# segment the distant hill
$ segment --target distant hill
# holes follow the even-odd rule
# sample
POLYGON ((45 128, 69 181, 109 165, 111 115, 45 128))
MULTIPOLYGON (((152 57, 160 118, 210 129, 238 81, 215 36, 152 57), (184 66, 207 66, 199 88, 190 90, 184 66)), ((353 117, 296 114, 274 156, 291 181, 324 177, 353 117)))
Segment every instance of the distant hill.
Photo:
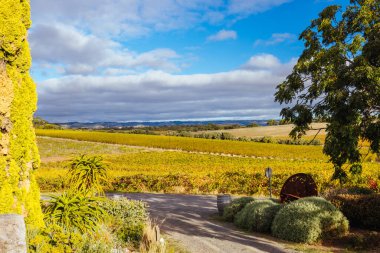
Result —
POLYGON ((51 123, 40 117, 34 117, 33 120, 33 126, 38 129, 61 129, 61 126, 57 124, 51 123))
POLYGON ((54 123, 64 128, 77 129, 112 129, 132 127, 138 128, 145 127, 173 126, 203 125, 213 124, 218 125, 233 125, 237 124, 243 127, 247 126, 253 123, 255 123, 262 126, 266 125, 267 120, 217 120, 215 121, 212 120, 208 121, 162 121, 130 122, 78 122, 58 123, 54 123))

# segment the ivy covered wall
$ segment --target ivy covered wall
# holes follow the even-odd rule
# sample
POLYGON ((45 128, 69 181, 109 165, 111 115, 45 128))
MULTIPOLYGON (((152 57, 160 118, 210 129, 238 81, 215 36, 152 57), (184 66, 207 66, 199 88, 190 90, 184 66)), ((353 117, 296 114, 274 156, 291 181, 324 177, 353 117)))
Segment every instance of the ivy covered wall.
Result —
POLYGON ((40 205, 40 193, 33 172, 39 165, 39 157, 32 121, 33 114, 36 109, 37 96, 35 84, 28 73, 31 66, 31 57, 27 37, 27 31, 31 25, 30 14, 30 0, 1 0, 0 9, 0 213, 14 213, 23 214, 28 225, 43 226, 43 218, 40 205))

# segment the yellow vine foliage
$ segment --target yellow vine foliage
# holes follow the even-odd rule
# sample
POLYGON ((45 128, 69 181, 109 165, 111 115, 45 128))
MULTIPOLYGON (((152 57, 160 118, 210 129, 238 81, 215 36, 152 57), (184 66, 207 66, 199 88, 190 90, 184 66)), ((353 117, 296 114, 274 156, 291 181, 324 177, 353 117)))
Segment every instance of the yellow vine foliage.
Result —
MULTIPOLYGON (((52 192, 67 189, 67 165, 69 160, 81 154, 102 155, 108 169, 108 176, 110 183, 105 186, 105 191, 148 192, 157 192, 209 194, 223 193, 265 195, 267 194, 268 179, 264 176, 264 170, 270 166, 273 170, 272 187, 274 195, 278 195, 282 186, 288 177, 296 173, 306 173, 311 175, 317 183, 319 192, 325 192, 338 186, 339 182, 330 180, 334 170, 333 165, 322 153, 322 146, 310 146, 260 143, 220 140, 199 139, 193 138, 165 136, 120 134, 89 131, 55 130, 37 130, 37 134, 58 138, 38 137, 38 143, 42 160, 41 168, 37 172, 36 176, 42 191, 52 192), (147 149, 144 147, 161 147, 163 150, 147 149), (125 145, 132 145, 141 147, 129 147, 125 145)), ((363 174, 359 177, 350 175, 345 187, 355 187, 370 188, 370 181, 380 186, 380 164, 374 159, 363 162, 363 174)))
POLYGON ((33 114, 36 109, 37 96, 35 85, 28 72, 31 66, 31 57, 27 37, 27 31, 31 25, 30 16, 30 0, 1 0, 0 9, 0 122, 0 213, 16 213, 25 215, 27 225, 43 226, 43 217, 40 205, 40 192, 33 171, 39 166, 40 160, 37 149, 32 121, 33 114))
POLYGON ((135 134, 115 133, 111 133, 91 131, 61 130, 57 130, 37 129, 37 135, 78 140, 83 141, 90 141, 117 144, 123 144, 128 145, 180 150, 192 152, 218 153, 261 158, 278 159, 278 158, 285 159, 310 160, 326 161, 329 158, 323 155, 321 146, 286 145, 286 150, 283 145, 279 144, 261 143, 226 140, 215 140, 187 137, 165 136, 135 134))

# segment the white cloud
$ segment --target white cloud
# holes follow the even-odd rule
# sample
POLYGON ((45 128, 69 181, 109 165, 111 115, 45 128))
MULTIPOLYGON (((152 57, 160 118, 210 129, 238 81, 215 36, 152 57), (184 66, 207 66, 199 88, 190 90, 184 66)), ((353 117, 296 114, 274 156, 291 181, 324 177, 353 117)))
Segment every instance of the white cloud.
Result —
MULTIPOLYGON (((183 75, 176 74, 189 63, 186 57, 169 48, 151 48, 141 52, 130 50, 128 46, 129 39, 148 36, 153 33, 189 29, 201 29, 206 24, 229 25, 236 20, 280 5, 290 0, 114 0, 105 1, 101 0, 82 1, 73 0, 31 0, 33 24, 30 35, 30 41, 33 58, 33 70, 40 79, 45 74, 56 77, 38 82, 39 102, 39 115, 53 121, 88 120, 155 120, 186 118, 247 117, 274 117, 278 115, 279 106, 273 102, 274 87, 285 78, 293 62, 283 63, 273 56, 255 56, 241 68, 223 73, 183 75)), ((236 31, 224 30, 210 36, 209 40, 237 39, 236 31)))
POLYGON ((30 41, 31 49, 34 61, 37 65, 46 63, 53 64, 57 64, 64 68, 66 74, 80 74, 99 73, 106 68, 123 67, 132 70, 144 70, 148 69, 163 70, 170 72, 175 72, 181 70, 174 61, 180 57, 176 52, 170 49, 160 48, 141 53, 130 51, 122 45, 109 39, 103 39, 91 34, 86 34, 70 26, 59 24, 51 24, 49 25, 37 25, 30 34, 30 41))
POLYGON ((237 38, 237 34, 236 31, 230 30, 221 30, 215 34, 211 35, 206 39, 209 41, 215 41, 232 40, 230 39, 235 40, 237 38))
POLYGON ((245 69, 250 69, 254 70, 259 69, 267 69, 276 68, 281 65, 281 64, 278 58, 270 54, 259 54, 261 55, 256 55, 251 57, 249 60, 244 66, 245 69))
POLYGON ((163 31, 193 28, 205 23, 212 24, 226 22, 226 18, 233 17, 232 18, 245 16, 264 11, 292 0, 231 0, 227 1, 219 0, 121 0, 112 0, 108 1, 98 0, 85 1, 71 0, 56 0, 52 1, 40 0, 31 0, 33 24, 48 24, 52 22, 59 22, 70 26, 79 27, 93 34, 103 37, 129 37, 144 36, 154 31, 163 31))
POLYGON ((274 7, 281 5, 288 2, 293 1, 291 0, 230 0, 229 3, 228 10, 230 14, 245 15, 249 15, 255 13, 262 12, 274 7))
POLYGON ((108 120, 112 121, 135 120, 157 120, 232 117, 277 117, 280 109, 279 105, 273 102, 273 95, 276 85, 282 81, 291 70, 294 60, 282 64, 274 55, 261 55, 252 57, 241 69, 211 74, 174 75, 161 71, 150 71, 142 73, 103 77, 95 76, 74 75, 57 78, 49 79, 38 84, 39 100, 39 109, 38 114, 52 121, 91 121, 108 120))
POLYGON ((274 45, 286 42, 289 43, 291 43, 295 41, 297 37, 296 36, 296 35, 288 33, 273 33, 270 38, 266 40, 259 39, 254 42, 254 46, 258 46, 262 45, 267 46, 274 45))

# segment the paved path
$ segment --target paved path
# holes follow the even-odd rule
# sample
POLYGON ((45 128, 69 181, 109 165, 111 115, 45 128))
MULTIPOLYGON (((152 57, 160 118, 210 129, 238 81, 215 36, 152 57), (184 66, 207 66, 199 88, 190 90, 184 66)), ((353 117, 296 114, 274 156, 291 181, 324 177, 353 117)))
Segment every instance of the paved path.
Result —
POLYGON ((161 229, 168 235, 175 240, 180 242, 188 251, 195 253, 224 252, 228 253, 251 252, 271 252, 275 253, 290 252, 294 252, 283 248, 285 247, 260 234, 247 233, 236 229, 232 224, 219 221, 214 218, 217 212, 216 201, 216 196, 198 195, 162 194, 134 193, 120 194, 134 200, 142 200, 148 203, 152 220, 158 221, 159 225, 162 221, 161 229))

